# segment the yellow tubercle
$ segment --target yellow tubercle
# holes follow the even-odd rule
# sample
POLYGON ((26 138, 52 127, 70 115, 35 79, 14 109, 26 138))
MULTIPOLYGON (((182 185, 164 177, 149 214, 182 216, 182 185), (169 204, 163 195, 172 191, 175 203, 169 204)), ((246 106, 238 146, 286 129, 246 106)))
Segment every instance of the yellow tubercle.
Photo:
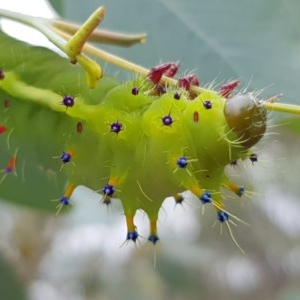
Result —
POLYGON ((193 186, 193 187, 189 189, 195 196, 200 197, 204 192, 204 190, 198 186, 193 186))
POLYGON ((134 216, 131 214, 126 214, 126 220, 127 228, 128 232, 132 232, 135 231, 136 227, 134 223, 134 216))
POLYGON ((76 185, 72 183, 70 183, 67 187, 64 193, 64 197, 70 198, 73 192, 76 187, 76 185))
POLYGON ((224 185, 225 189, 226 188, 237 195, 241 197, 242 196, 244 195, 245 191, 245 187, 237 184, 228 180, 224 185))
POLYGON ((236 183, 232 182, 228 182, 226 185, 226 189, 227 188, 231 191, 235 193, 237 193, 239 189, 239 187, 236 183))
POLYGON ((157 236, 157 218, 153 219, 150 219, 150 235, 155 236, 157 236))
POLYGON ((108 182, 108 184, 113 186, 116 187, 118 185, 119 181, 116 177, 111 177, 108 182))
POLYGON ((74 149, 71 149, 66 152, 73 158, 74 157, 76 153, 74 149))

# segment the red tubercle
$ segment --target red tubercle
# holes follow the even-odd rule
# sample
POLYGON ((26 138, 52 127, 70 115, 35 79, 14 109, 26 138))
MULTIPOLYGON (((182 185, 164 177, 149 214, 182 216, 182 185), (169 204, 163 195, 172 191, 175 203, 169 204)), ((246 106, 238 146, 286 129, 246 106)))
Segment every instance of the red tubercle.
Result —
POLYGON ((177 63, 164 63, 162 64, 161 64, 151 68, 147 76, 148 79, 154 84, 158 84, 160 81, 163 75, 168 77, 173 78, 176 74, 178 70, 180 65, 177 63))
POLYGON ((197 75, 193 73, 193 74, 184 75, 178 79, 178 87, 186 90, 189 91, 191 86, 200 86, 200 82, 197 75))
POLYGON ((218 92, 219 92, 219 94, 225 98, 229 98, 233 90, 240 84, 240 80, 234 80, 222 85, 221 85, 218 92))
POLYGON ((193 73, 191 74, 185 75, 179 78, 178 81, 178 87, 185 90, 189 92, 188 94, 188 98, 191 100, 192 100, 197 97, 197 94, 191 91, 190 90, 191 86, 200 86, 200 82, 197 75, 193 73))
POLYGON ((180 66, 178 63, 171 63, 170 62, 169 67, 165 73, 162 75, 164 75, 170 78, 173 78, 176 74, 180 66))
POLYGON ((178 87, 181 88, 186 89, 184 90, 189 90, 191 85, 189 81, 187 81, 189 80, 183 77, 180 77, 178 80, 178 87))
POLYGON ((4 125, 0 125, 0 135, 6 132, 7 131, 7 127, 4 125))

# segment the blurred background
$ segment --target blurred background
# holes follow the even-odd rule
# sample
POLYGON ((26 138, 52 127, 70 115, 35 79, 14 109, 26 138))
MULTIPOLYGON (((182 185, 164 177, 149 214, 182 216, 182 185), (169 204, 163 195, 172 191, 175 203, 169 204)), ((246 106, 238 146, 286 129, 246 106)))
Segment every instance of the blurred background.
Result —
MULTIPOLYGON (((126 233, 125 222, 120 203, 116 200, 110 208, 99 204, 99 199, 92 191, 83 187, 77 190, 73 202, 73 208, 66 214, 55 216, 55 204, 51 213, 20 205, 15 205, 4 199, 0 203, 0 299, 58 300, 62 299, 83 300, 106 299, 167 299, 178 300, 209 299, 236 300, 240 299, 279 300, 300 300, 300 220, 299 149, 300 143, 298 119, 271 113, 268 133, 254 150, 258 155, 258 162, 253 165, 250 161, 227 169, 233 179, 245 185, 248 192, 242 199, 225 194, 227 209, 251 226, 240 223, 231 227, 235 238, 246 253, 242 253, 235 244, 226 225, 215 224, 215 213, 211 207, 206 207, 204 213, 199 202, 191 196, 181 205, 175 205, 172 199, 166 199, 160 212, 159 229, 161 240, 155 247, 147 242, 147 218, 141 211, 136 218, 140 236, 138 243, 124 244, 126 233)), ((97 6, 105 5, 108 11, 102 27, 125 32, 148 32, 147 45, 138 45, 131 49, 103 46, 107 50, 147 67, 166 61, 180 61, 183 72, 194 71, 198 73, 202 84, 207 84, 214 80, 219 83, 234 79, 242 79, 242 88, 248 85, 248 90, 263 90, 262 97, 266 98, 283 92, 282 102, 300 104, 299 89, 300 61, 300 1, 265 0, 239 1, 156 0, 100 1, 54 0, 50 2, 39 0, 0 0, 0 8, 42 17, 62 17, 82 23, 97 6)), ((43 37, 7 21, 1 21, 2 30, 32 43, 52 47, 43 37)), ((126 79, 127 75, 110 66, 105 65, 106 72, 126 79)))

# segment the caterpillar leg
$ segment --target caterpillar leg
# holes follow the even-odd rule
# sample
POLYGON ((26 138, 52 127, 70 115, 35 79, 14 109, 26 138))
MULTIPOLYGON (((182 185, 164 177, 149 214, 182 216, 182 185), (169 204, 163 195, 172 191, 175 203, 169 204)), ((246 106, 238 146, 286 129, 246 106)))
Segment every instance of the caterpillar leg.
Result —
POLYGON ((0 125, 0 135, 1 135, 7 131, 7 127, 4 125, 0 125))
POLYGON ((110 205, 111 203, 111 196, 112 198, 116 190, 116 187, 119 183, 119 179, 116 177, 110 177, 110 178, 108 181, 108 182, 101 190, 103 194, 101 201, 103 204, 110 205))
MULTIPOLYGON (((213 205, 217 212, 217 219, 221 224, 225 223, 227 227, 232 240, 238 248, 242 253, 246 253, 244 251, 235 238, 232 231, 230 224, 237 225, 229 218, 232 218, 238 221, 247 225, 250 225, 236 216, 232 214, 225 210, 224 205, 222 198, 220 194, 216 194, 213 199, 211 194, 209 193, 204 193, 200 198, 201 201, 203 205, 210 203, 213 205)), ((235 191, 239 192, 240 190, 241 189, 237 189, 237 185, 233 184, 233 191, 235 191)))
POLYGON ((241 185, 237 185, 236 183, 229 181, 223 186, 226 188, 237 195, 237 196, 242 197, 245 193, 245 187, 241 185))
POLYGON ((156 244, 159 240, 159 238, 157 232, 157 217, 150 217, 149 226, 150 224, 150 233, 148 237, 148 241, 152 242, 153 245, 157 245, 156 244))
POLYGON ((113 195, 115 191, 115 186, 111 184, 110 185, 109 183, 105 185, 102 189, 103 196, 101 200, 103 204, 110 205, 111 203, 111 198, 113 195))
POLYGON ((72 195, 76 187, 76 185, 72 183, 70 183, 65 190, 65 191, 62 197, 58 199, 52 201, 59 202, 57 206, 56 207, 56 216, 58 215, 64 206, 69 206, 70 202, 70 198, 72 195))
POLYGON ((135 243, 137 240, 139 235, 138 234, 136 225, 134 223, 134 218, 135 212, 134 214, 131 212, 127 212, 129 213, 125 213, 126 219, 127 229, 127 233, 125 242, 122 245, 125 243, 126 243, 131 240, 132 241, 135 243))

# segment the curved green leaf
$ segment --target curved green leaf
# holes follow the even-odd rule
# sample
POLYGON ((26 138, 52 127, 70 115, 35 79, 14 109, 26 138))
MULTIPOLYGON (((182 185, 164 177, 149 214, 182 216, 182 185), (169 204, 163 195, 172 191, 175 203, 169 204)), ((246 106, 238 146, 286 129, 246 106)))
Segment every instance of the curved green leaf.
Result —
MULTIPOLYGON (((2 171, 0 175, 0 193, 1 197, 12 202, 32 207, 54 211, 56 205, 49 200, 60 198, 67 179, 64 172, 59 171, 62 163, 60 159, 54 159, 53 157, 58 157, 65 151, 64 146, 67 139, 66 132, 73 132, 77 135, 76 128, 78 120, 70 119, 66 114, 56 113, 42 106, 26 102, 26 95, 24 91, 22 102, 0 89, 0 125, 4 125, 8 130, 0 136, 0 164, 2 171), (16 159, 15 171, 9 173, 5 170, 12 158, 16 159), (24 127, 24 123, 20 120, 28 120, 28 126, 24 127), (9 108, 5 107, 5 101, 9 102, 9 108), (56 131, 56 135, 53 139, 53 131, 56 131)), ((71 66, 68 60, 45 48, 31 46, 11 38, 0 32, 0 65, 7 71, 14 72, 22 82, 39 88, 46 91, 51 87, 50 93, 56 93, 63 96, 71 91, 74 96, 80 95, 92 104, 97 102, 110 88, 116 85, 116 80, 107 78, 92 92, 87 88, 85 74, 79 66, 71 66)))

